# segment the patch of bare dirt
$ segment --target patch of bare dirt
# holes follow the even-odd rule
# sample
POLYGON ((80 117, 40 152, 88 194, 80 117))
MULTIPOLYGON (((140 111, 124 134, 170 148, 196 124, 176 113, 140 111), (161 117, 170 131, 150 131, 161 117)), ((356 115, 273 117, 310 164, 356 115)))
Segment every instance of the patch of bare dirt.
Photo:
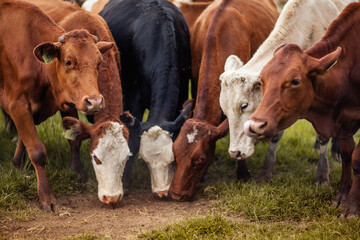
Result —
POLYGON ((181 220, 199 214, 206 214, 209 210, 209 201, 204 199, 199 199, 192 202, 177 202, 169 200, 161 200, 155 197, 150 191, 144 190, 133 190, 130 195, 123 198, 119 204, 113 208, 111 205, 106 205, 100 202, 96 195, 82 194, 72 196, 62 197, 58 199, 59 205, 59 209, 56 214, 52 213, 40 213, 35 217, 28 221, 20 221, 10 217, 1 220, 0 235, 13 239, 60 239, 86 233, 96 235, 103 235, 112 239, 124 239, 135 238, 138 232, 142 229, 147 229, 164 225, 174 221, 181 220))

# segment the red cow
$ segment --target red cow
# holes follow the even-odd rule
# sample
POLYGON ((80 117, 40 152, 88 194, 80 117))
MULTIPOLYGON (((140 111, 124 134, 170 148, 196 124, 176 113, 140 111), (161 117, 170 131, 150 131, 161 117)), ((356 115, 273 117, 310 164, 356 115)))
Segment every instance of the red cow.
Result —
POLYGON ((204 174, 214 156, 216 140, 226 135, 228 128, 228 121, 223 122, 219 127, 222 117, 222 111, 219 104, 220 86, 219 76, 223 71, 226 58, 232 54, 239 54, 246 62, 269 34, 274 26, 278 15, 276 7, 272 1, 254 0, 223 0, 214 2, 206 8, 196 21, 192 29, 191 41, 193 78, 198 81, 198 89, 194 117, 186 121, 174 143, 173 148, 177 164, 173 181, 170 190, 173 199, 189 200, 194 196, 196 185, 204 174))
POLYGON ((98 89, 97 82, 98 69, 102 61, 102 55, 114 46, 113 43, 98 41, 87 30, 78 30, 67 32, 58 26, 43 12, 37 7, 32 4, 11 0, 0 0, 0 16, 1 20, 0 29, 0 104, 7 114, 12 118, 19 133, 19 137, 22 141, 34 166, 37 175, 39 203, 41 207, 47 210, 54 210, 57 202, 46 176, 45 170, 46 158, 46 150, 37 134, 35 126, 54 114, 60 109, 64 111, 74 107, 86 113, 93 113, 101 110, 104 106, 104 100, 98 89))
POLYGON ((342 160, 342 174, 338 194, 335 201, 343 207, 342 217, 352 217, 359 214, 360 196, 360 144, 355 148, 353 137, 360 125, 360 63, 358 59, 360 52, 359 46, 360 28, 360 3, 352 3, 346 7, 337 19, 333 21, 322 39, 308 50, 302 51, 299 46, 293 44, 283 45, 276 50, 273 57, 261 71, 261 81, 263 89, 263 97, 259 106, 244 126, 244 130, 247 135, 259 139, 266 139, 272 136, 277 132, 290 126, 300 118, 304 118, 311 122, 319 135, 326 139, 333 137, 338 137, 340 141, 340 149, 342 160), (353 168, 354 178, 351 185, 351 167, 353 168))

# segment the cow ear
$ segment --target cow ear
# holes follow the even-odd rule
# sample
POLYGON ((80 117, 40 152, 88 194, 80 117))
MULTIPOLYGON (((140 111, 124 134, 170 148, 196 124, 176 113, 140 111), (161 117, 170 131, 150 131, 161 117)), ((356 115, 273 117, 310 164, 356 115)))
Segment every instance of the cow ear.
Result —
POLYGON ((164 130, 168 131, 173 134, 174 137, 176 138, 180 129, 183 125, 185 121, 189 118, 190 112, 191 112, 192 104, 193 103, 189 102, 188 103, 182 111, 180 115, 172 122, 166 122, 160 125, 164 130))
POLYGON ((342 50, 339 46, 336 50, 326 55, 320 59, 312 61, 311 60, 309 65, 310 72, 309 70, 309 75, 313 77, 320 74, 323 74, 328 71, 336 64, 338 59, 340 55, 342 50))
POLYGON ((133 116, 127 111, 125 112, 120 116, 120 120, 129 128, 140 128, 140 122, 133 116))
POLYGON ((217 140, 227 135, 229 129, 229 125, 227 117, 218 127, 214 127, 211 132, 211 138, 215 140, 217 140))
POLYGON ((99 50, 102 54, 104 54, 112 48, 114 47, 114 43, 113 42, 109 42, 101 41, 97 43, 96 44, 99 50))
POLYGON ((44 42, 46 43, 42 43, 36 46, 33 51, 34 56, 41 62, 43 62, 47 64, 59 56, 60 52, 60 44, 62 43, 58 43, 44 42))
POLYGON ((62 121, 62 125, 64 129, 69 130, 70 130, 69 135, 70 139, 84 140, 91 137, 91 127, 77 119, 72 117, 64 117, 62 121))
POLYGON ((240 58, 235 55, 230 55, 226 60, 224 67, 224 71, 234 71, 240 69, 244 64, 241 60, 240 58))

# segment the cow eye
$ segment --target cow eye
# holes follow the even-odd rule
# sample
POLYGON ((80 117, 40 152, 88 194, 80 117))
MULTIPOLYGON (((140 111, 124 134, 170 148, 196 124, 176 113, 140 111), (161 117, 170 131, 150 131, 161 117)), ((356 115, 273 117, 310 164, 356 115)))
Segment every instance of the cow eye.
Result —
POLYGON ((72 62, 70 60, 66 60, 65 63, 65 64, 67 67, 71 67, 72 66, 72 62))
POLYGON ((296 79, 294 79, 289 83, 293 86, 298 86, 300 84, 300 80, 296 79))
POLYGON ((241 112, 244 112, 248 106, 248 105, 247 101, 246 103, 242 103, 241 106, 241 112))
POLYGON ((99 165, 103 163, 98 159, 96 155, 92 155, 92 157, 96 164, 99 165))

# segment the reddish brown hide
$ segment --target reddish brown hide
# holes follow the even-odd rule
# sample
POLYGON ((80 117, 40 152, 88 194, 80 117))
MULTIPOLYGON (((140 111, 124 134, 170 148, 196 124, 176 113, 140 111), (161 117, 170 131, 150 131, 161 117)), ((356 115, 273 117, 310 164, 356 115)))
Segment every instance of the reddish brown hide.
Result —
POLYGON ((79 30, 66 33, 63 29, 58 26, 43 12, 34 5, 18 1, 11 1, 1 0, 0 5, 0 15, 2 22, 0 29, 0 65, 1 95, 0 100, 1 106, 13 120, 24 145, 35 168, 37 176, 39 203, 45 209, 54 211, 56 204, 56 199, 47 180, 45 171, 46 151, 36 132, 35 125, 41 123, 60 109, 65 110, 70 106, 76 106, 76 108, 88 113, 99 111, 104 107, 103 97, 99 92, 97 85, 98 68, 102 60, 102 55, 112 47, 113 43, 96 43, 96 39, 87 30, 79 30))
POLYGON ((360 64, 358 60, 360 53, 359 45, 360 29, 360 3, 351 3, 330 26, 322 40, 303 53, 297 45, 289 44, 281 47, 275 51, 274 56, 264 68, 261 74, 261 78, 263 89, 263 98, 259 106, 244 127, 245 132, 250 136, 260 139, 265 139, 270 137, 280 130, 287 128, 300 118, 304 118, 311 122, 319 135, 325 138, 336 137, 340 138, 340 149, 343 162, 343 170, 338 194, 336 198, 336 204, 340 204, 343 208, 342 217, 352 217, 359 214, 360 194, 360 149, 359 144, 355 149, 352 137, 359 128, 360 124, 360 64), (351 164, 354 171, 354 178, 351 187, 351 164))
POLYGON ((170 190, 173 199, 189 200, 193 198, 196 186, 214 157, 215 146, 216 140, 224 136, 228 128, 227 121, 218 127, 221 121, 222 113, 219 102, 220 88, 219 76, 223 71, 226 58, 232 54, 239 55, 244 62, 249 60, 251 56, 272 30, 278 15, 275 5, 272 1, 249 0, 223 0, 214 2, 206 8, 196 21, 192 30, 191 41, 193 78, 198 80, 198 89, 194 117, 186 121, 174 143, 173 148, 177 164, 173 181, 170 190))

